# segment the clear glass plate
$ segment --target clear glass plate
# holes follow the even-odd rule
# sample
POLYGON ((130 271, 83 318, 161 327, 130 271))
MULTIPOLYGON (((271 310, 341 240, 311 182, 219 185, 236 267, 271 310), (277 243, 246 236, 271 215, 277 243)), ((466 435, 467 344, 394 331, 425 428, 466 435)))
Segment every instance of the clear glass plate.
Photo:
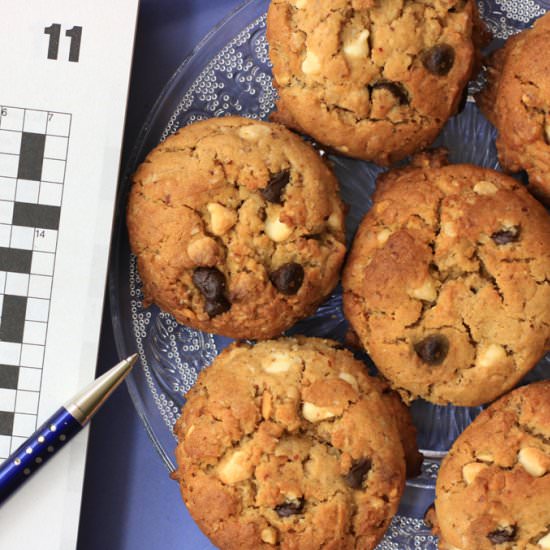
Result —
MULTIPOLYGON (((110 295, 116 343, 120 356, 126 356, 138 349, 141 363, 127 380, 129 392, 154 446, 170 471, 174 469, 173 453, 175 445, 172 429, 184 401, 184 393, 193 385, 198 373, 229 343, 229 339, 197 331, 180 325, 169 315, 154 307, 143 309, 140 280, 135 261, 129 250, 124 215, 130 175, 148 151, 180 127, 201 119, 231 114, 265 119, 273 108, 276 95, 271 83, 271 71, 265 34, 265 15, 269 2, 265 0, 251 0, 239 7, 204 39, 167 84, 152 110, 139 136, 123 182, 114 241, 114 252, 110 270, 110 295)), ((383 549, 436 549, 436 540, 420 519, 434 498, 433 490, 440 460, 454 440, 479 412, 480 408, 440 407, 419 400, 411 407, 419 434, 419 444, 426 457, 421 476, 409 481, 399 512, 379 547, 383 549)), ((494 140, 496 131, 482 116, 473 102, 469 101, 461 114, 450 120, 435 143, 449 148, 452 162, 467 162, 499 169, 494 140)), ((341 183, 343 199, 350 207, 347 223, 348 242, 362 217, 370 207, 376 178, 382 169, 372 164, 331 155, 334 169, 341 183)), ((495 36, 491 49, 550 9, 550 0, 480 0, 480 12, 495 36)), ((328 337, 342 341, 347 327, 341 308, 341 291, 339 287, 313 316, 297 324, 288 332, 328 337)), ((550 353, 525 379, 529 381, 550 377, 550 353)), ((470 85, 470 93, 479 88, 479 81, 470 85)), ((213 548, 206 539, 202 548, 213 548)), ((365 355, 363 360, 372 365, 365 355)))

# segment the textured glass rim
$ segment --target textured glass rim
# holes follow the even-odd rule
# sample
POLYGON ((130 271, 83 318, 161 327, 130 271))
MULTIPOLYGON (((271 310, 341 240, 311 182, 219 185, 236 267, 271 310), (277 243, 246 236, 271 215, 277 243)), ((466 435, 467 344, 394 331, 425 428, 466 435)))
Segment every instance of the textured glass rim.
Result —
MULTIPOLYGON (((155 120, 165 101, 171 94, 175 86, 179 83, 183 73, 194 59, 217 32, 227 25, 252 3, 256 0, 245 0, 214 26, 207 33, 180 64, 174 73, 166 83, 145 120, 137 136, 128 160, 121 175, 116 203, 117 207, 114 222, 114 232, 109 274, 108 288, 110 301, 110 311, 116 350, 119 357, 125 357, 134 352, 129 350, 123 331, 118 295, 117 281, 114 274, 119 273, 120 259, 120 248, 122 236, 125 229, 124 221, 125 217, 125 204, 128 188, 128 179, 142 153, 151 131, 152 122, 155 120)), ((169 472, 175 471, 175 465, 162 446, 145 412, 145 406, 138 390, 134 377, 130 374, 126 379, 126 386, 136 411, 155 449, 169 472)), ((193 82, 189 82, 188 88, 193 82)))

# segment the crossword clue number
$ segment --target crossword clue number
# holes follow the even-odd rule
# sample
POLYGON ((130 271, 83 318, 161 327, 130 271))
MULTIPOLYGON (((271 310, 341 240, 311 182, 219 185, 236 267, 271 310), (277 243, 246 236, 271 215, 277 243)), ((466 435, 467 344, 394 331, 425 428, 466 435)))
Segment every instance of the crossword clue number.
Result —
POLYGON ((8 456, 35 430, 36 426, 56 251, 71 120, 71 114, 3 106, 0 109, 0 461, 8 456))

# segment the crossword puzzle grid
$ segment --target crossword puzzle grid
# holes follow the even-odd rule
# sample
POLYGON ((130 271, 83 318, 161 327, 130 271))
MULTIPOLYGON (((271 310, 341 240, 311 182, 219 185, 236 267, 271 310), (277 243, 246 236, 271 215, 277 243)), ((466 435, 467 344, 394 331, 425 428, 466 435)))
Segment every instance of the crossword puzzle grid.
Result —
POLYGON ((0 462, 11 454, 36 428, 52 285, 71 119, 70 114, 0 106, 0 462))

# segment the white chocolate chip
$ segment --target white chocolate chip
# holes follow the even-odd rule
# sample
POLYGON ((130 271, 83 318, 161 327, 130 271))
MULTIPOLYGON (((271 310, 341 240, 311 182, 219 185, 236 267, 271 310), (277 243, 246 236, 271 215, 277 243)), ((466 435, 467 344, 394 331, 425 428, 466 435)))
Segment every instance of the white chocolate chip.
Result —
POLYGON ((340 210, 336 210, 332 212, 327 221, 328 228, 338 231, 342 230, 343 224, 342 213, 340 210))
POLYGON ((392 201, 388 200, 383 200, 373 205, 372 210, 377 214, 381 214, 387 210, 392 204, 392 201))
POLYGON ((467 463, 462 469, 463 478, 466 484, 470 485, 480 473, 489 467, 486 464, 478 462, 467 463))
POLYGON ((285 353, 279 353, 275 352, 270 355, 266 361, 262 362, 262 369, 266 372, 272 374, 286 373, 293 365, 299 364, 299 360, 296 359, 289 355, 285 353))
POLYGON ((279 216, 268 216, 265 222, 265 232, 272 241, 277 242, 282 242, 286 240, 292 233, 292 228, 280 221, 279 216))
POLYGON ((534 477, 541 477, 546 473, 547 469, 545 466, 546 456, 540 449, 533 447, 525 447, 520 450, 518 454, 518 461, 529 474, 534 477))
POLYGON ((318 56, 309 49, 306 53, 305 59, 303 60, 301 68, 303 73, 307 75, 317 74, 321 71, 321 66, 320 61, 318 56))
POLYGON ((370 33, 366 28, 354 37, 350 36, 351 32, 344 32, 343 41, 343 52, 348 58, 355 59, 366 58, 369 54, 369 49, 368 38, 370 33))
POLYGON ((414 289, 408 291, 408 295, 413 298, 430 302, 434 302, 437 297, 437 291, 434 283, 432 279, 428 279, 423 285, 414 289))
POLYGON ((273 545, 277 544, 277 532, 274 528, 270 527, 266 527, 268 528, 264 528, 261 532, 261 540, 266 543, 269 544, 273 545))
POLYGON ((210 214, 210 223, 213 234, 219 236, 225 234, 230 228, 234 226, 237 220, 237 213, 225 207, 218 203, 207 203, 207 209, 210 214))
POLYGON ((492 454, 488 453, 480 453, 476 454, 476 459, 483 462, 489 463, 493 463, 494 461, 494 457, 492 454))
POLYGON ((341 372, 338 377, 343 380, 349 384, 357 391, 359 391, 359 387, 356 378, 350 374, 345 372, 341 372))
POLYGON ((204 237, 194 240, 187 246, 187 253, 192 262, 198 266, 211 266, 215 264, 218 258, 220 252, 219 247, 215 240, 210 237, 204 237))
POLYGON ((262 397, 262 402, 261 406, 262 416, 265 419, 269 419, 271 415, 272 409, 272 398, 271 394, 267 391, 264 391, 262 397))
POLYGON ((257 124, 242 126, 238 131, 238 135, 243 139, 250 141, 256 141, 270 134, 270 128, 266 126, 257 124))
POLYGON ((321 407, 317 406, 312 403, 308 402, 304 402, 302 410, 302 413, 305 419, 311 422, 318 422, 336 416, 332 411, 325 407, 321 407))
POLYGON ((457 236, 456 227, 454 223, 455 222, 443 222, 441 225, 441 230, 443 234, 449 237, 455 237, 457 236))
POLYGON ((480 367, 485 368, 491 367, 505 360, 506 358, 506 353, 505 349, 501 346, 497 344, 491 344, 479 352, 476 362, 476 366, 480 367))
POLYGON ((543 550, 550 550, 550 533, 547 534, 540 539, 539 539, 537 543, 543 550))
POLYGON ((195 425, 191 425, 191 426, 187 431, 185 437, 189 437, 193 432, 195 429, 195 425))
POLYGON ((337 149, 341 152, 346 154, 347 153, 349 152, 349 148, 347 146, 343 145, 339 146, 337 146, 336 149, 337 149))
POLYGON ((480 195, 492 195, 497 192, 498 188, 491 182, 487 181, 480 181, 474 185, 474 192, 480 195))
POLYGON ((300 9, 304 9, 302 8, 306 7, 307 3, 308 0, 293 0, 293 2, 292 2, 295 8, 300 9))
POLYGON ((249 478, 252 473, 252 465, 248 461, 248 457, 247 453, 241 450, 235 452, 222 460, 218 467, 218 476, 225 484, 233 484, 249 478))
POLYGON ((377 233, 377 238, 378 244, 382 246, 383 245, 387 242, 390 237, 392 233, 390 229, 384 229, 377 233))

